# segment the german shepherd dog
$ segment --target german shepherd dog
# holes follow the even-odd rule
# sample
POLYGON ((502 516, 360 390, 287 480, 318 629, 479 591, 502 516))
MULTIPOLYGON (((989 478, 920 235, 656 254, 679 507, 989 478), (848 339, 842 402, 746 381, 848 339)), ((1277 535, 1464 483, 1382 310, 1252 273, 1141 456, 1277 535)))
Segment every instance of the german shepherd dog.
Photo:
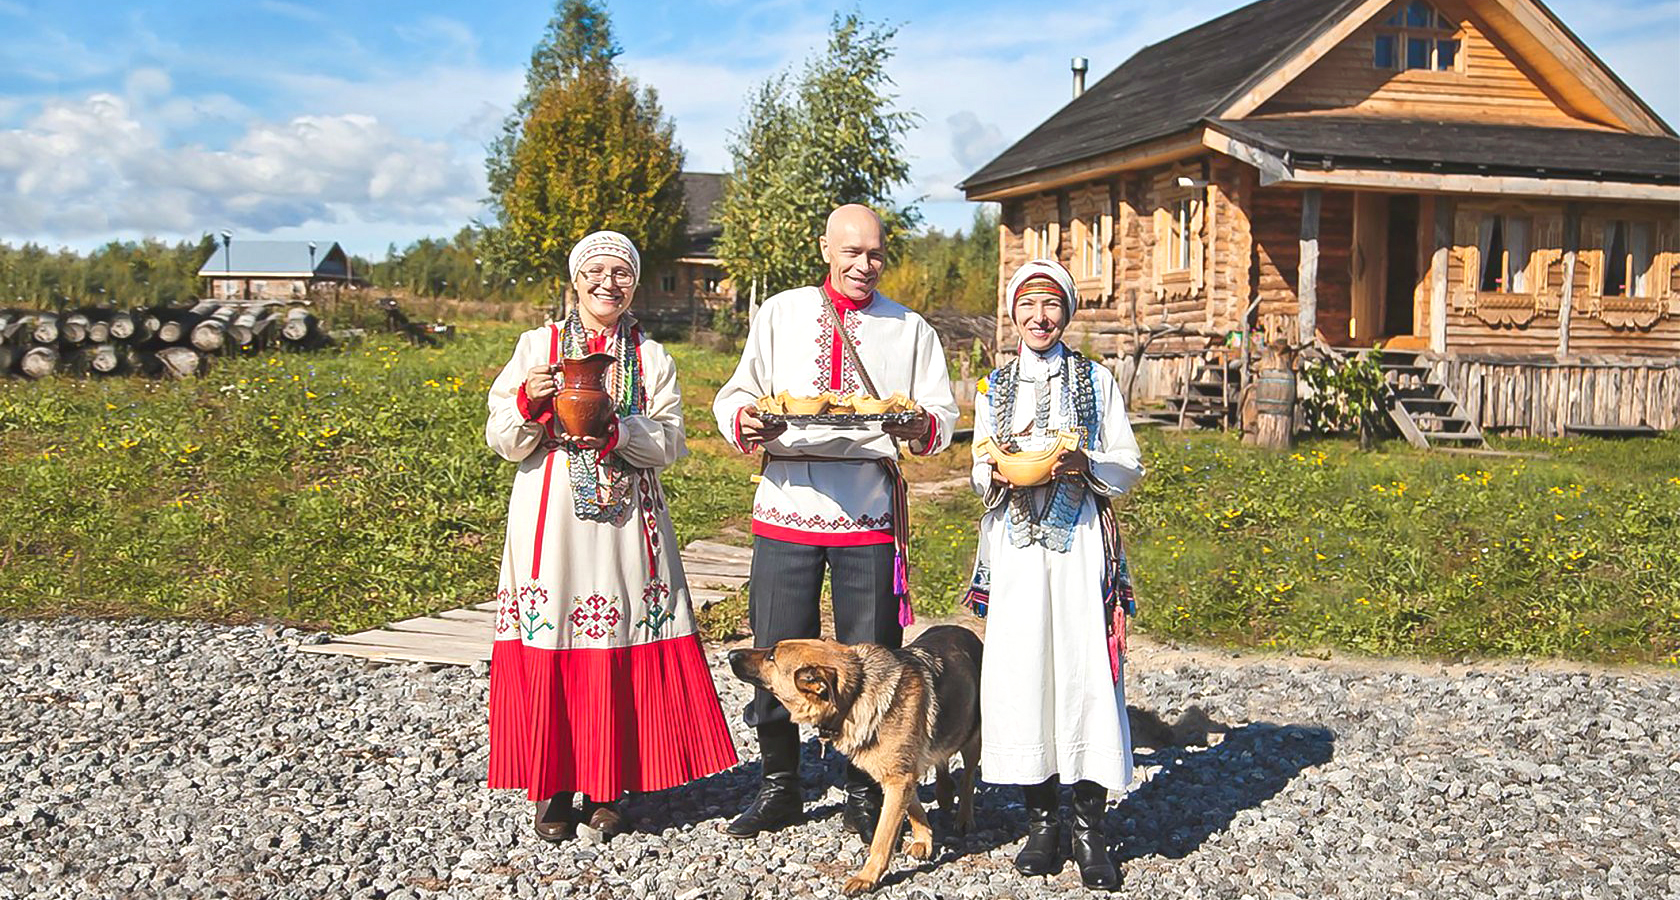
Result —
POLYGON ((968 832, 974 823, 974 781, 980 748, 979 678, 983 644, 973 632, 957 625, 931 627, 909 646, 897 651, 873 644, 843 645, 829 640, 786 640, 769 649, 737 650, 729 654, 731 668, 740 679, 771 691, 788 709, 794 722, 816 726, 819 734, 883 787, 883 806, 865 864, 842 888, 850 896, 875 889, 886 871, 907 814, 910 822, 909 856, 924 860, 932 856, 933 840, 927 814, 916 795, 918 782, 930 767, 937 769, 937 793, 942 810, 952 811, 954 787, 949 771, 950 756, 960 752, 964 765, 955 822, 959 832, 968 832))

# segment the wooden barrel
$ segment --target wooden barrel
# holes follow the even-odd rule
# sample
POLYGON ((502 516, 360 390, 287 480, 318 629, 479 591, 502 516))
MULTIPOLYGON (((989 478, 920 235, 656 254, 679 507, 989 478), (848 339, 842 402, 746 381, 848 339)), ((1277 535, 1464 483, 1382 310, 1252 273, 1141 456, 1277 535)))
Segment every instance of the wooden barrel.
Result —
POLYGON ((1282 348, 1271 348, 1262 358, 1255 391, 1256 423, 1256 443, 1260 446, 1279 450, 1291 448, 1293 441, 1293 428, 1297 386, 1292 354, 1282 348))

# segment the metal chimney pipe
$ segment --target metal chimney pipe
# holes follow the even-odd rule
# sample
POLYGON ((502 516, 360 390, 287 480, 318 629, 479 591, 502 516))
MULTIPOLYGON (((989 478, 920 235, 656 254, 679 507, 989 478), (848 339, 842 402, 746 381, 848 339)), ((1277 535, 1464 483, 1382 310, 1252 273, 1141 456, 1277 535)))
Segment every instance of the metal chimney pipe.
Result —
POLYGON ((1085 81, 1088 68, 1088 59, 1079 55, 1071 59, 1071 66, 1073 78, 1072 89, 1072 94, 1075 99, 1085 92, 1085 81))

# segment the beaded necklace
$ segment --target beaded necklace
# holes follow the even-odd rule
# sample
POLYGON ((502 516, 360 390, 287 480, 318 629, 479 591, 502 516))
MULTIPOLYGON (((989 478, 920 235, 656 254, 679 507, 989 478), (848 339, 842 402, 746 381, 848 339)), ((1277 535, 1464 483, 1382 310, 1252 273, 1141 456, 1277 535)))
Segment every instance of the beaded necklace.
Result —
MULTIPOLYGON (((623 525, 634 505, 632 469, 616 456, 585 448, 566 449, 568 474, 572 485, 574 514, 578 519, 623 525)), ((602 350, 615 358, 605 377, 605 390, 614 400, 619 417, 643 413, 646 405, 645 386, 638 347, 640 332, 629 315, 620 318, 602 350)), ((588 333, 575 307, 562 327, 561 344, 563 358, 578 358, 588 353, 588 333)))
MULTIPOLYGON (((1011 490, 1008 502, 1007 532, 1014 547, 1024 547, 1035 543, 1057 552, 1067 552, 1071 546, 1074 526, 1088 489, 1083 479, 1059 479, 1044 488, 1011 490)), ((1091 361, 1063 345, 1060 384, 1062 416, 1071 416, 1081 436, 1081 447, 1094 449, 1098 423, 1091 361)), ((1013 432, 1014 412, 1018 396, 1019 358, 995 372, 989 382, 993 385, 992 425, 995 438, 1006 451, 1018 451, 1020 435, 1013 432)), ((1035 396, 1034 422, 1027 430, 1049 431, 1051 402, 1048 374, 1035 396)))

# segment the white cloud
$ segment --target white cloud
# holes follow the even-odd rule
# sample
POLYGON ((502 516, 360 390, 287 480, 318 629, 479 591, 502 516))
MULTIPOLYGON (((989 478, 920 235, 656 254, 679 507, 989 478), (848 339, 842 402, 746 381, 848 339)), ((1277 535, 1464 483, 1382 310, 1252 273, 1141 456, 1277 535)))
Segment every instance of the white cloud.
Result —
POLYGON ((257 232, 350 220, 352 207, 358 222, 464 222, 474 214, 483 189, 479 170, 445 143, 404 136, 373 116, 352 114, 300 116, 285 122, 255 122, 224 150, 195 145, 168 147, 158 131, 144 123, 128 100, 103 92, 78 100, 50 101, 22 128, 0 131, 0 217, 7 239, 105 240, 117 235, 185 235, 224 227, 257 232))

